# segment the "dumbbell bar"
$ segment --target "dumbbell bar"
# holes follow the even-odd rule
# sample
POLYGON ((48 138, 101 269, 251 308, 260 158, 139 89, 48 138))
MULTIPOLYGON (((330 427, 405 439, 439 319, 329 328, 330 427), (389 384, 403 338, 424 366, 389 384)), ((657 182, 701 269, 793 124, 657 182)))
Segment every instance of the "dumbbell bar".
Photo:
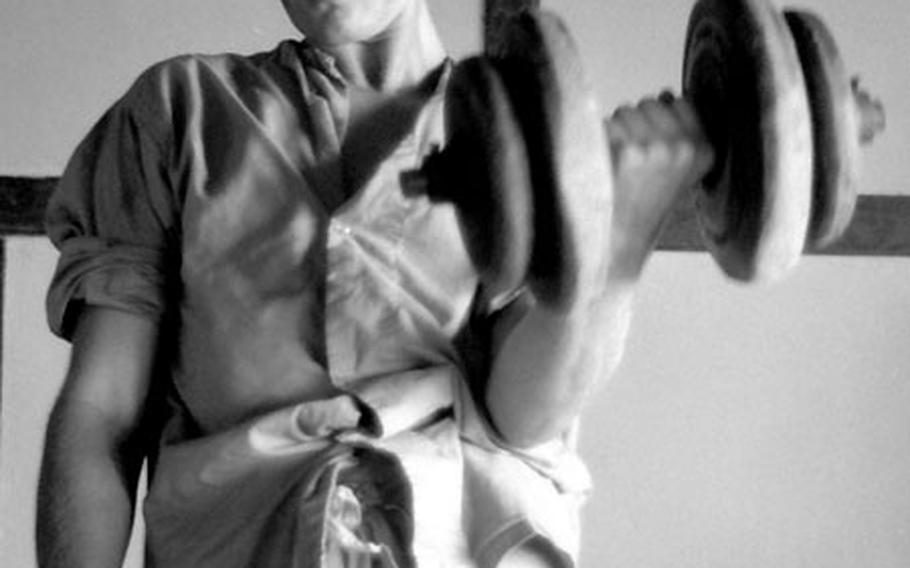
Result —
MULTIPOLYGON (((794 266, 804 248, 829 244, 846 226, 854 208, 858 128, 866 139, 883 125, 882 109, 849 87, 834 43, 821 21, 808 13, 788 12, 786 20, 764 0, 701 0, 690 15, 684 70, 684 93, 698 110, 718 160, 697 191, 696 202, 705 243, 728 275, 741 280, 774 280, 794 266), (810 96, 797 55, 797 46, 807 72, 810 96)), ((487 10, 487 55, 496 65, 480 59, 464 63, 453 78, 448 115, 451 135, 449 147, 423 168, 433 196, 456 202, 478 267, 505 290, 528 275, 542 283, 539 292, 557 302, 571 295, 579 235, 564 234, 562 203, 574 204, 565 180, 593 178, 577 175, 576 163, 592 163, 600 153, 589 144, 597 137, 591 133, 590 95, 570 36, 555 16, 529 11, 519 18, 512 13, 529 3, 512 0, 508 9, 487 10), (471 184, 463 177, 472 162, 482 164, 471 184)), ((601 193, 608 194, 611 180, 602 181, 601 193)))

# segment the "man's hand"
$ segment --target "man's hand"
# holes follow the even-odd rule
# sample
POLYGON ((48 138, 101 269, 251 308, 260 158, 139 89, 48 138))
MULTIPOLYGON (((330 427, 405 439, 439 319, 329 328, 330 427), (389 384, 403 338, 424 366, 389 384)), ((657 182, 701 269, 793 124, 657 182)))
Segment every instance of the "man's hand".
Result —
MULTIPOLYGON (((609 260, 609 271, 597 282, 585 281, 584 300, 566 307, 531 304, 518 318, 505 318, 495 352, 486 395, 486 404, 495 426, 506 441, 520 447, 528 447, 558 437, 570 428, 595 390, 614 372, 621 358, 628 332, 636 283, 664 224, 684 191, 688 190, 708 171, 714 158, 692 109, 686 102, 663 95, 660 99, 646 99, 635 107, 618 108, 608 127, 613 162, 614 188, 610 250, 605 250, 589 239, 579 244, 585 247, 580 259, 596 267, 609 260)), ((594 224, 603 222, 594 211, 577 208, 578 217, 566 217, 568 223, 594 224)), ((600 270, 589 269, 585 274, 599 274, 600 270)))
POLYGON ((614 112, 607 125, 614 172, 614 205, 611 250, 611 278, 621 281, 637 279, 657 241, 662 228, 680 199, 681 195, 698 183, 714 163, 714 153, 707 140, 692 105, 665 92, 658 98, 646 98, 634 107, 622 106, 614 112))

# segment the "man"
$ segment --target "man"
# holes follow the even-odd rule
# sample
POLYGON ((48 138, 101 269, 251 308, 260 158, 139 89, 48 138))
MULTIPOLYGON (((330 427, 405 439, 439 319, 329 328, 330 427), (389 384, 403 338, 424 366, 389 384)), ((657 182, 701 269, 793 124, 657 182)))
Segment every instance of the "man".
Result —
MULTIPOLYGON (((692 183, 709 159, 688 106, 653 100, 616 112, 613 136, 618 155, 612 245, 584 261, 604 264, 603 281, 584 283, 572 306, 540 306, 525 294, 497 310, 477 304, 479 281, 465 251, 451 207, 403 196, 398 173, 418 164, 442 139, 441 112, 449 65, 424 0, 284 0, 288 15, 307 39, 287 42, 264 54, 181 57, 152 67, 100 121, 77 150, 48 209, 48 232, 62 254, 47 300, 51 327, 73 344, 71 365, 49 423, 39 499, 38 549, 41 566, 118 566, 127 543, 140 464, 149 456, 151 483, 145 508, 151 566, 571 566, 577 548, 577 510, 587 488, 586 474, 572 449, 571 434, 585 399, 617 363, 627 327, 632 291, 662 222, 681 189, 692 183), (591 336, 606 348, 590 349, 591 336)), ((606 225, 606 217, 566 221, 606 225)))

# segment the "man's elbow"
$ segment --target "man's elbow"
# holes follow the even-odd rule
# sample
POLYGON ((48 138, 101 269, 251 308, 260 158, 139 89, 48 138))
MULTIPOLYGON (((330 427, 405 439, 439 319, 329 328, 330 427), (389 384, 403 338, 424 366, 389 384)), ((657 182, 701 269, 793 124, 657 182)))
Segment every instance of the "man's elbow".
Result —
POLYGON ((578 413, 577 405, 567 405, 554 400, 547 404, 527 405, 500 403, 492 397, 488 397, 487 402, 488 413, 492 426, 502 441, 508 446, 519 449, 527 449, 564 437, 572 428, 577 421, 578 413))

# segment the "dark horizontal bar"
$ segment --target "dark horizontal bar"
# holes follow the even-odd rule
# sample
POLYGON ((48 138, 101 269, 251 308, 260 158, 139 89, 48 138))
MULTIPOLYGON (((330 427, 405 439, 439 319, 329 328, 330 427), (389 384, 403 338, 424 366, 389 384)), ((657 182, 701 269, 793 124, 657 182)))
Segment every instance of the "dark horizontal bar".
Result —
MULTIPOLYGON (((809 251, 808 254, 843 256, 910 256, 910 195, 860 195, 858 201, 856 211, 848 229, 841 239, 826 249, 819 251, 809 251)), ((55 177, 22 177, 0 176, 0 236, 21 235, 39 235, 44 233, 42 218, 49 197, 57 181, 55 177)), ((658 247, 661 251, 700 252, 705 250, 699 230, 694 208, 689 204, 675 211, 662 235, 658 247)))
POLYGON ((894 195, 866 195, 859 198, 856 212, 846 233, 836 242, 826 249, 815 254, 846 256, 910 256, 910 196, 894 195))
MULTIPOLYGON (((808 250, 805 254, 816 255, 843 256, 910 256, 910 195, 859 195, 855 212, 847 231, 833 244, 822 250, 808 250)), ((658 250, 680 252, 701 252, 706 250, 702 240, 694 206, 689 204, 676 210, 660 238, 658 250)))
POLYGON ((43 216, 49 197, 57 182, 57 178, 51 177, 14 177, 0 176, 0 236, 21 235, 39 235, 44 233, 43 216))

